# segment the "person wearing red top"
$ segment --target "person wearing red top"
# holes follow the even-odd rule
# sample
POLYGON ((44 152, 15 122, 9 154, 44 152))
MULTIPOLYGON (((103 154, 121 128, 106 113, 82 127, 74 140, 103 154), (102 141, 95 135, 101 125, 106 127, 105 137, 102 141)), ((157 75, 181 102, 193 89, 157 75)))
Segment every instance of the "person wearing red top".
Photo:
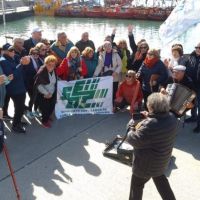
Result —
POLYGON ((139 108, 140 105, 141 107, 142 99, 142 93, 140 83, 137 79, 136 81, 136 75, 135 71, 131 70, 129 70, 126 75, 126 79, 121 83, 117 91, 116 96, 114 108, 114 110, 115 112, 117 108, 121 109, 125 107, 126 105, 130 105, 130 112, 133 113, 134 111, 134 109, 139 108))
POLYGON ((59 78, 63 79, 61 80, 66 80, 68 81, 81 79, 85 77, 87 75, 88 71, 85 63, 83 59, 81 59, 80 52, 77 47, 72 47, 69 51, 66 58, 64 58, 62 62, 56 70, 56 72, 59 78))

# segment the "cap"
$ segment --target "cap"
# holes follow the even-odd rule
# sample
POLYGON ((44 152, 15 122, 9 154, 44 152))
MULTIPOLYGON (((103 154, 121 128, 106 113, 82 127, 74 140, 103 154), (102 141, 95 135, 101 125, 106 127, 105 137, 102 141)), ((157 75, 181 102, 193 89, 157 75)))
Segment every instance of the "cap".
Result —
POLYGON ((7 43, 2 46, 2 50, 5 50, 3 51, 14 49, 14 48, 11 44, 7 43))
POLYGON ((182 65, 178 65, 173 67, 173 71, 185 71, 186 69, 186 67, 182 65))
POLYGON ((42 32, 42 29, 38 28, 40 27, 37 27, 33 28, 31 33, 40 32, 42 32))

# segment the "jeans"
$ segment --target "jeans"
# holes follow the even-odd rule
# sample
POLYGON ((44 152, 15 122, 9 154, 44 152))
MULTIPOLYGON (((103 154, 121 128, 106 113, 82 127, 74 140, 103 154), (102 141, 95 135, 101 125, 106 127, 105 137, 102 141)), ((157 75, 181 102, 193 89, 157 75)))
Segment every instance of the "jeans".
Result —
MULTIPOLYGON (((157 189, 163 200, 176 200, 172 190, 169 184, 168 180, 165 175, 163 175, 156 177, 152 177, 154 183, 157 189)), ((141 178, 134 175, 132 175, 131 184, 129 200, 142 200, 143 192, 144 184, 150 180, 150 178, 141 178)))

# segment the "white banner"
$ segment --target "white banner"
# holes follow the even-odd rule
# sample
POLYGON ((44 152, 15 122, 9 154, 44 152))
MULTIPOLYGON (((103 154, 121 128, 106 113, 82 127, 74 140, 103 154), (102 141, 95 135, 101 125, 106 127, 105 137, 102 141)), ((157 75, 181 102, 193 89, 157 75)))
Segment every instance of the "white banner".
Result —
POLYGON ((57 101, 55 109, 55 112, 57 119, 63 118, 63 117, 75 114, 112 114, 113 104, 112 106, 113 80, 113 76, 105 76, 107 77, 102 77, 85 79, 72 81, 66 82, 68 81, 58 81, 57 92, 57 101))
POLYGON ((200 22, 200 0, 180 0, 177 5, 168 18, 160 27, 159 31, 159 35, 164 44, 166 44, 171 41, 175 39, 177 37, 182 34, 189 28, 200 22))

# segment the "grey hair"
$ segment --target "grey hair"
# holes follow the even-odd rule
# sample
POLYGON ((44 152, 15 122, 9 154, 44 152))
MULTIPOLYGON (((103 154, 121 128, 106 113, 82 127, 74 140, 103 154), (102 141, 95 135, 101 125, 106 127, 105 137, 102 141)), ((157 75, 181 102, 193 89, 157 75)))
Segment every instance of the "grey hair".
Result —
POLYGON ((169 112, 170 108, 169 101, 166 96, 160 93, 153 93, 148 97, 147 102, 147 107, 149 111, 149 112, 156 113, 165 113, 169 112))
POLYGON ((57 32, 57 37, 58 39, 61 35, 65 35, 67 34, 63 31, 59 31, 61 32, 57 32))

